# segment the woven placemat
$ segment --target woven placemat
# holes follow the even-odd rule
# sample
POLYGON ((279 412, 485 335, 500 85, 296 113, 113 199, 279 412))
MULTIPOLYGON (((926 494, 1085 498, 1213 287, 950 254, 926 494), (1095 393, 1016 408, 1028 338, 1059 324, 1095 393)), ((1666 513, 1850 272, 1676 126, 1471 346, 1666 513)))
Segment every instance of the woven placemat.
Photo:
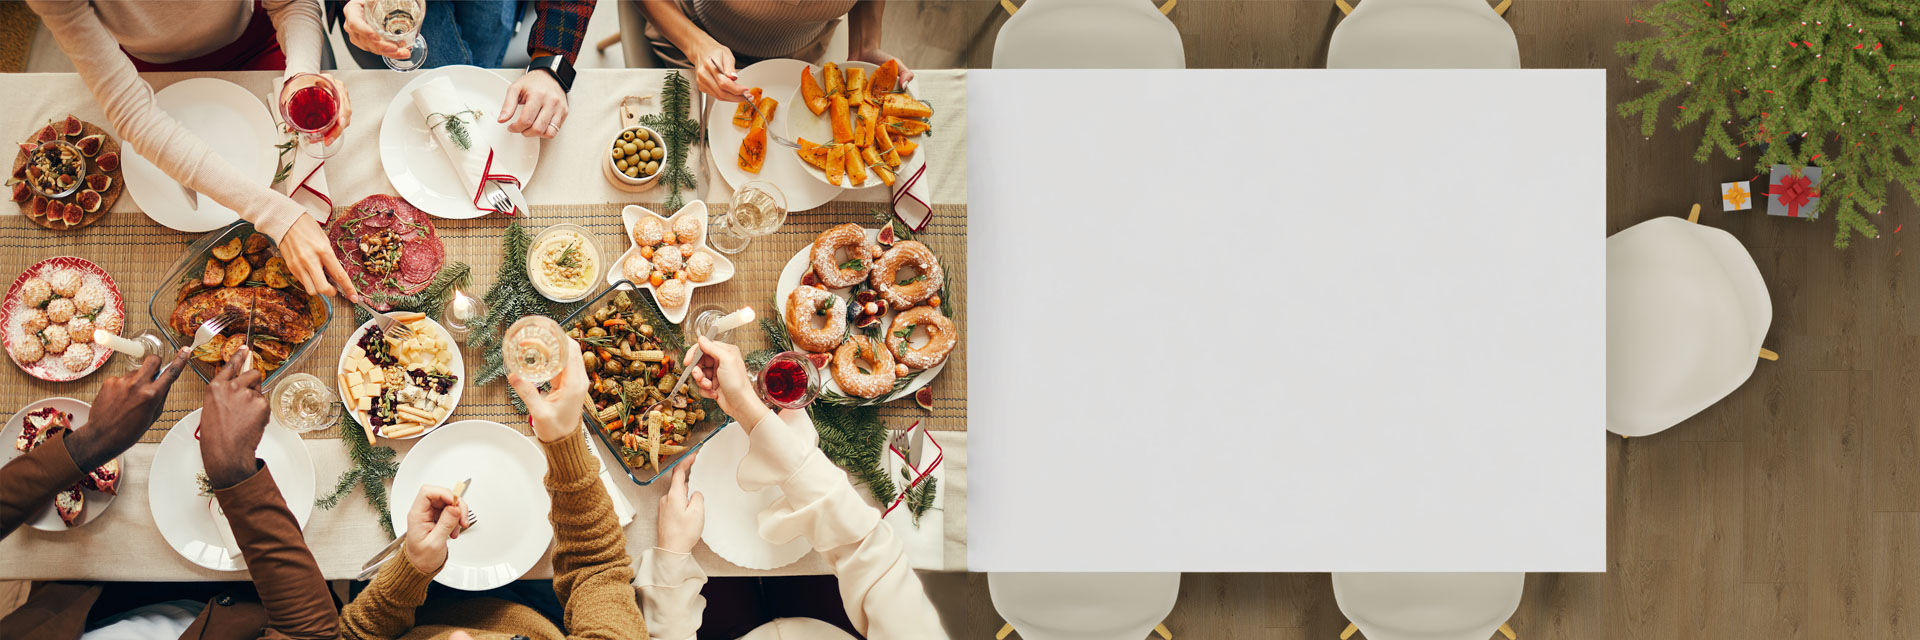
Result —
MULTIPOLYGON (((112 213, 86 229, 70 233, 51 232, 16 216, 0 217, 0 275, 14 274, 47 257, 70 255, 94 261, 112 276, 125 299, 129 331, 157 328, 150 314, 150 296, 197 235, 171 231, 136 213, 112 213)), ((897 400, 881 408, 889 425, 900 427, 923 418, 932 430, 964 430, 966 426, 966 206, 940 205, 933 222, 919 235, 943 260, 962 338, 943 373, 933 382, 937 407, 930 413, 919 408, 910 397, 897 400)), ((753 306, 762 313, 773 313, 772 296, 777 276, 786 262, 823 229, 846 222, 875 226, 873 203, 835 203, 791 216, 780 230, 733 257, 738 274, 725 284, 699 288, 694 301, 753 306)), ((507 220, 494 216, 473 220, 435 220, 449 258, 472 266, 471 292, 479 296, 492 286, 498 269, 507 220)), ((579 224, 595 234, 609 260, 627 248, 619 213, 624 204, 537 206, 523 222, 531 233, 559 221, 579 224)), ((109 366, 79 381, 59 383, 40 382, 13 366, 0 366, 0 405, 9 412, 44 397, 65 396, 91 401, 106 377, 119 373, 109 366)), ((350 307, 335 304, 333 319, 314 348, 291 367, 330 380, 346 338, 355 328, 350 307)), ((508 402, 504 380, 480 387, 468 386, 452 419, 486 419, 525 429, 524 418, 508 402)), ((202 405, 206 385, 190 372, 170 393, 165 409, 143 441, 158 442, 172 424, 202 405)), ((766 346, 761 331, 744 329, 730 335, 747 351, 766 346)), ((464 350, 470 372, 479 369, 481 353, 464 350)), ((306 437, 333 438, 339 434, 327 429, 306 437)), ((159 310, 162 317, 171 310, 172 300, 165 300, 159 310)))
POLYGON ((32 47, 40 22, 38 16, 23 2, 0 2, 0 73, 16 73, 26 71, 32 47))

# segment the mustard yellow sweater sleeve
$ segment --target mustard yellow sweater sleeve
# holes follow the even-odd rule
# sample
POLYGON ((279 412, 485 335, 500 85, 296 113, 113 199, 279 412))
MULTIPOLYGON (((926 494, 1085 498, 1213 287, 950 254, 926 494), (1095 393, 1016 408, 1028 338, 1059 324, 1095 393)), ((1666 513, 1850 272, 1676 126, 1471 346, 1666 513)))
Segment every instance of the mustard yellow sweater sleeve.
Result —
POLYGON ((416 609, 425 602, 428 588, 434 576, 419 571, 397 550, 394 556, 387 561, 370 584, 341 610, 340 627, 341 637, 347 640, 391 639, 401 637, 414 627, 416 609))
POLYGON ((563 606, 568 637, 586 639, 623 639, 648 637, 632 585, 634 577, 633 562, 611 500, 599 478, 599 461, 587 450, 583 430, 553 443, 542 443, 549 464, 545 483, 553 500, 550 515, 556 538, 553 555, 554 589, 563 606))

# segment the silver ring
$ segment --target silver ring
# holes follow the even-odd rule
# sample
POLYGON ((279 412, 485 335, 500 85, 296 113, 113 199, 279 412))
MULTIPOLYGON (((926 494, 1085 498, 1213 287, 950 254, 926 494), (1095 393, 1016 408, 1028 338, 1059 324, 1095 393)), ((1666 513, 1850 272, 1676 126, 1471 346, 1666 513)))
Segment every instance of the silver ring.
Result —
POLYGON ((557 121, 550 121, 547 128, 550 130, 557 130, 557 121))

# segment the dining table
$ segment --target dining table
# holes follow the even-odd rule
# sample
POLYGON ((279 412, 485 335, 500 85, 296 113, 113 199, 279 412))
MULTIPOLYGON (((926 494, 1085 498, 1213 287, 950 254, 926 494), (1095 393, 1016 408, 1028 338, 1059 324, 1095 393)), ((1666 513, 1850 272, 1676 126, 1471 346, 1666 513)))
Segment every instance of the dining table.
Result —
MULTIPOLYGON (((658 113, 668 69, 593 69, 580 71, 568 99, 570 112, 557 136, 540 143, 538 168, 523 186, 530 211, 462 220, 434 219, 449 264, 460 261, 471 267, 469 290, 480 296, 494 284, 502 257, 502 241, 511 222, 533 232, 562 221, 585 227, 606 256, 619 255, 627 243, 619 212, 636 203, 665 215, 666 185, 635 193, 616 189, 598 165, 621 127, 620 106, 636 96, 642 113, 658 113)), ((24 527, 0 542, 0 580, 204 581, 245 579, 245 573, 206 570, 174 552, 155 525, 146 480, 167 429, 203 404, 207 384, 191 372, 176 381, 154 428, 122 457, 123 477, 117 499, 100 516, 76 528, 51 533, 24 527)), ((170 230, 144 215, 133 197, 121 197, 99 221, 76 231, 54 231, 35 225, 10 204, 0 204, 0 270, 13 275, 49 256, 76 256, 100 264, 114 280, 126 306, 126 334, 159 329, 149 303, 165 273, 202 234, 170 230)), ((964 338, 932 385, 937 402, 926 410, 907 397, 881 405, 877 415, 892 430, 923 422, 943 451, 944 476, 928 526, 906 525, 901 535, 914 568, 963 571, 966 563, 967 375, 964 338)), ((917 236, 946 260, 956 318, 964 336, 967 178, 965 70, 918 70, 915 90, 941 107, 932 120, 934 135, 922 138, 933 218, 917 236)), ((701 289, 693 303, 746 304, 771 317, 775 282, 782 266, 820 231, 848 221, 874 227, 889 209, 888 188, 847 190, 820 208, 791 212, 782 227, 731 258, 739 269, 733 280, 701 289)), ((381 162, 380 118, 408 82, 425 71, 343 70, 331 72, 345 87, 352 110, 350 124, 324 168, 335 216, 366 195, 398 194, 381 162)), ((118 136, 79 75, 70 73, 0 74, 0 89, 9 106, 0 112, 0 135, 25 139, 49 121, 73 114, 118 136)), ((332 509, 315 508, 304 529, 305 538, 327 579, 352 579, 367 559, 389 542, 378 513, 357 489, 332 509)), ((0 365, 0 408, 10 413, 40 398, 61 397, 91 400, 119 360, 77 381, 55 383, 34 379, 17 367, 0 365)), ((655 505, 670 483, 637 484, 620 471, 620 462, 599 447, 602 465, 614 472, 611 484, 636 510, 625 530, 628 551, 635 559, 656 540, 655 505)), ((489 420, 531 434, 525 418, 509 400, 504 379, 470 386, 448 420, 489 420)), ((351 306, 335 298, 332 317, 311 354, 288 365, 329 380, 355 323, 351 306)), ((327 493, 351 463, 338 429, 325 429, 302 436, 314 467, 316 492, 327 493)), ((688 156, 698 184, 683 197, 725 208, 733 191, 712 163, 734 161, 732 148, 701 153, 696 143, 688 156)), ((278 71, 142 74, 155 91, 191 78, 213 78, 238 84, 271 108, 278 71)), ((694 554, 708 574, 718 576, 828 574, 833 569, 817 552, 773 570, 748 570, 732 564, 701 545, 694 554)), ((746 352, 767 346, 765 337, 751 327, 728 335, 746 352)), ((417 440, 380 439, 403 463, 417 440)), ((728 126, 733 104, 716 101, 711 117, 715 127, 728 126)), ((485 355, 462 346, 470 376, 485 355)), ((553 574, 544 560, 523 577, 542 580, 553 574)), ((496 70, 509 81, 522 71, 496 70)), ((395 505, 413 497, 393 495, 395 505)))

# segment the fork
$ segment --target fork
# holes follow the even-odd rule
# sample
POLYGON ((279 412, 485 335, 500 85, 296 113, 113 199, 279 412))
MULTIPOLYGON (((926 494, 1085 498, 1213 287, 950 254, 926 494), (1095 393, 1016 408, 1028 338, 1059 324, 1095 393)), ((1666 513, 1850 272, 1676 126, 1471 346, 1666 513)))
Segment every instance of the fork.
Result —
MULTIPOLYGON (((393 553, 405 539, 404 531, 401 535, 397 537, 378 553, 375 560, 364 567, 356 577, 355 581, 364 581, 377 573, 381 566, 391 559, 393 553)), ((478 523, 478 515, 474 506, 463 501, 461 505, 466 511, 461 532, 470 529, 478 523)))
POLYGON ((196 331, 189 350, 197 350, 208 343, 221 334, 227 327, 240 320, 240 314, 232 309, 227 309, 220 314, 204 321, 196 331))
POLYGON ((371 315, 377 327, 381 329, 383 334, 403 341, 409 339, 413 336, 413 331, 409 326, 385 313, 378 312, 357 299, 353 301, 356 306, 371 315))
POLYGON ((497 187, 489 196, 488 199, 494 210, 512 212, 515 208, 505 192, 497 187))

